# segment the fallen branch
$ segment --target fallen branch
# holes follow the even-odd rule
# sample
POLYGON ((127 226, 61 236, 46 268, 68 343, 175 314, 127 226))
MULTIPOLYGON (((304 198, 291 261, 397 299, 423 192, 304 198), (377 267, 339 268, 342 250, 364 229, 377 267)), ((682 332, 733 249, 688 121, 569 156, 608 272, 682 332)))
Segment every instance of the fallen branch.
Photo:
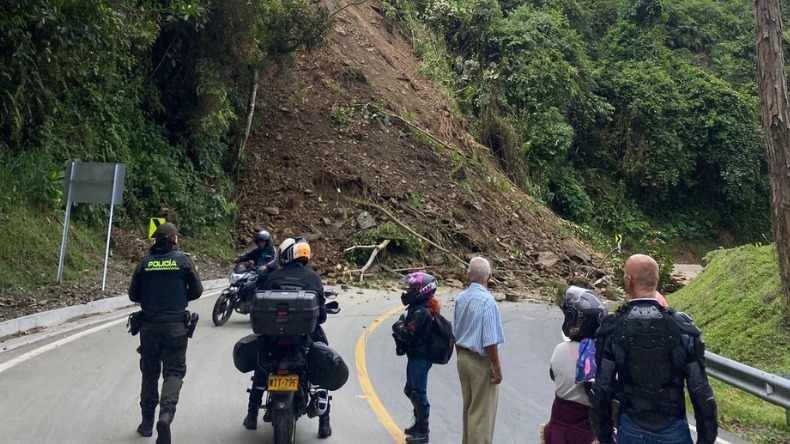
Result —
POLYGON ((352 251, 356 249, 368 249, 375 248, 379 245, 373 244, 375 245, 357 245, 347 248, 343 250, 344 254, 346 252, 352 251))
POLYGON ((467 266, 470 264, 457 256, 447 249, 423 236, 419 234, 397 218, 387 210, 381 206, 374 203, 359 200, 345 196, 341 196, 346 200, 350 202, 376 209, 389 217, 394 222, 415 236, 449 255, 453 258, 467 266))
POLYGON ((399 121, 429 138, 438 144, 451 151, 457 150, 457 147, 451 145, 435 136, 431 134, 427 131, 412 123, 402 117, 398 115, 387 112, 377 108, 377 112, 386 116, 390 117, 399 121))
POLYGON ((390 242, 390 239, 385 239, 385 240, 375 247, 375 248, 364 267, 358 270, 352 270, 351 273, 359 273, 359 281, 362 282, 364 277, 364 274, 372 264, 374 260, 380 251, 384 250, 390 242))

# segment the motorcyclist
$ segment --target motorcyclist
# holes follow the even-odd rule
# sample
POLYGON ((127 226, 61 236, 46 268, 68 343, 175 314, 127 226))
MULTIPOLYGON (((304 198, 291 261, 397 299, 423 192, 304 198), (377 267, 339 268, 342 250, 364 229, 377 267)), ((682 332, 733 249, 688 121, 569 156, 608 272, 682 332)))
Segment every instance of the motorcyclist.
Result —
POLYGON ((407 306, 407 314, 399 319, 392 327, 392 334, 396 344, 396 353, 400 355, 407 354, 406 381, 404 392, 413 406, 414 424, 404 430, 406 436, 406 442, 411 444, 429 443, 429 425, 430 405, 427 395, 428 374, 432 366, 432 362, 427 358, 428 335, 433 317, 440 313, 441 309, 440 303, 434 296, 436 292, 437 286, 435 277, 427 273, 417 272, 407 275, 403 282, 404 292, 401 296, 402 303, 407 306))
POLYGON ((257 247, 239 256, 235 259, 234 263, 252 262, 259 275, 258 284, 262 286, 269 274, 277 268, 278 260, 277 250, 272 243, 272 236, 268 231, 263 230, 256 233, 253 239, 257 247))
POLYGON ((239 298, 245 305, 250 302, 252 294, 256 288, 262 288, 266 281, 270 273, 277 269, 278 263, 278 258, 277 249, 273 246, 271 234, 265 230, 260 230, 254 236, 255 248, 237 257, 234 261, 235 263, 252 262, 258 276, 257 280, 252 280, 239 290, 239 298))
MULTIPOLYGON (((269 275, 263 287, 266 290, 303 290, 316 292, 319 299, 319 317, 318 324, 311 335, 313 340, 328 343, 326 336, 320 324, 325 322, 327 315, 325 304, 326 300, 322 281, 318 273, 306 267, 311 257, 311 249, 307 239, 301 237, 295 239, 291 238, 285 239, 279 247, 279 256, 281 267, 269 275)), ((253 378, 252 387, 249 391, 248 413, 244 420, 243 425, 248 429, 253 430, 257 428, 257 417, 262 401, 263 391, 259 387, 265 387, 267 375, 261 369, 256 369, 253 378)), ((332 433, 329 416, 330 411, 329 404, 331 397, 327 396, 325 413, 319 417, 319 423, 318 438, 328 438, 332 433)))
POLYGON ((571 340, 562 342, 555 347, 550 362, 550 377, 555 383, 555 399, 552 406, 550 419, 543 429, 541 442, 546 444, 591 443, 596 440, 588 418, 590 407, 587 392, 595 375, 594 361, 595 351, 593 338, 602 320, 607 315, 607 310, 603 303, 596 297, 593 291, 575 286, 570 286, 562 298, 560 306, 564 314, 564 320, 561 331, 571 340))

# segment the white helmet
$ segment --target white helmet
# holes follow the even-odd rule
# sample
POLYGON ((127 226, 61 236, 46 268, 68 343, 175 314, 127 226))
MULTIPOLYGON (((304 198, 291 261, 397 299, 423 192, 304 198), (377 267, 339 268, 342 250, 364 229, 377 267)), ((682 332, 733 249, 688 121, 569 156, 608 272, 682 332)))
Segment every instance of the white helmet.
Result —
POLYGON ((296 260, 301 260, 307 263, 311 257, 311 249, 307 239, 303 237, 299 237, 297 238, 288 238, 283 241, 279 248, 280 258, 280 262, 283 266, 296 260))

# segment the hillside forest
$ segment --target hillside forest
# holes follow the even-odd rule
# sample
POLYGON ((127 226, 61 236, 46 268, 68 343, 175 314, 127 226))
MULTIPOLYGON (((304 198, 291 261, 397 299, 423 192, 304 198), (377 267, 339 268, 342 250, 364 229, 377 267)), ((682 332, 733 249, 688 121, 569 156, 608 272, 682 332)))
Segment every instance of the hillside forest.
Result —
MULTIPOLYGON (((565 218, 599 234, 625 234, 628 238, 701 239, 725 243, 771 241, 766 169, 759 120, 751 2, 730 0, 386 0, 377 6, 409 38, 421 60, 421 72, 441 84, 459 114, 467 120, 477 140, 490 149, 514 183, 565 218)), ((126 198, 115 214, 119 225, 140 224, 153 214, 176 215, 185 232, 234 225, 239 212, 234 200, 238 167, 243 160, 250 96, 256 79, 286 70, 294 53, 321 45, 337 13, 348 4, 341 1, 265 0, 10 0, 0 8, 0 215, 22 205, 44 215, 63 210, 61 187, 65 160, 120 162, 127 164, 126 198)), ((75 209, 75 219, 88 224, 105 224, 107 207, 83 204, 75 209)))

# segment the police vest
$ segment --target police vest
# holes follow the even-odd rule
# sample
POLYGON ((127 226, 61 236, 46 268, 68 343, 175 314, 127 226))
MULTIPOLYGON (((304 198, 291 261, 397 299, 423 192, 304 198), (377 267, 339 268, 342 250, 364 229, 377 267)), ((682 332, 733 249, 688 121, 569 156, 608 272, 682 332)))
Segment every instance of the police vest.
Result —
POLYGON ((181 251, 173 250, 173 251, 149 254, 143 260, 141 274, 141 308, 147 313, 179 312, 185 310, 188 302, 185 271, 187 267, 186 255, 181 251))

